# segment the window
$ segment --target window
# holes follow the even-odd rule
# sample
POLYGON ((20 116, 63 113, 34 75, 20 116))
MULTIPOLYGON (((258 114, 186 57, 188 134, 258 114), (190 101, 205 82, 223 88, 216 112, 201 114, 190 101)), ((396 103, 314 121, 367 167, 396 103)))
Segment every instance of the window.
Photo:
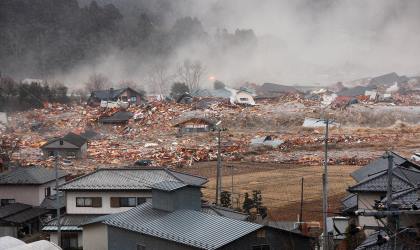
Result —
POLYGON ((240 101, 248 101, 248 98, 240 98, 240 101))
POLYGON ((266 236, 266 231, 263 229, 259 230, 257 232, 257 238, 265 238, 266 236))
POLYGON ((121 96, 121 99, 123 102, 127 102, 128 99, 127 96, 121 96))
POLYGON ((270 246, 267 244, 263 244, 265 245, 260 245, 254 246, 253 245, 252 250, 270 250, 270 246))
POLYGON ((146 246, 141 244, 137 244, 137 250, 146 250, 146 246))
POLYGON ((77 197, 76 200, 76 207, 102 207, 102 198, 100 197, 77 197))
POLYGON ((130 101, 134 103, 135 102, 137 101, 137 97, 136 96, 132 96, 130 99, 130 101))
POLYGON ((146 198, 144 197, 111 197, 110 204, 111 202, 111 207, 134 207, 143 203, 146 202, 146 198))
POLYGON ((3 206, 8 204, 15 203, 15 199, 1 199, 0 201, 0 205, 3 206))
POLYGON ((51 194, 51 187, 47 187, 44 189, 45 197, 49 197, 51 194))

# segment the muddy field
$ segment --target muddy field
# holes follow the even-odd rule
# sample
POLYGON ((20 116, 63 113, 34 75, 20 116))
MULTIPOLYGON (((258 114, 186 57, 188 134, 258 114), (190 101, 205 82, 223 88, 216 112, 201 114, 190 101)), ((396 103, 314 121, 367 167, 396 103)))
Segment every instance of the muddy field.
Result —
MULTIPOLYGON (((242 200, 245 192, 252 193, 252 190, 261 190, 263 198, 263 204, 269 208, 269 213, 272 219, 279 220, 289 220, 296 217, 300 208, 301 178, 304 177, 304 212, 305 220, 315 220, 319 221, 322 217, 321 195, 322 195, 322 166, 303 166, 267 163, 267 164, 244 162, 224 162, 222 183, 223 189, 231 192, 233 183, 233 207, 242 207, 242 200)), ((330 213, 339 213, 340 200, 345 196, 346 188, 354 183, 349 174, 360 167, 354 166, 330 165, 329 168, 329 181, 330 213)), ((215 195, 215 187, 216 179, 215 162, 196 163, 193 167, 182 169, 184 171, 209 177, 209 181, 206 187, 203 191, 204 197, 213 202, 215 195)))

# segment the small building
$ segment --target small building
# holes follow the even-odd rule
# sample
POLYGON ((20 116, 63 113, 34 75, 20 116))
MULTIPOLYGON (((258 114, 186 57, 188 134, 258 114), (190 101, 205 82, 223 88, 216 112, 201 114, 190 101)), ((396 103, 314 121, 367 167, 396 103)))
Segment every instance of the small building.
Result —
POLYGON ((27 235, 31 235, 40 232, 42 222, 41 218, 49 212, 48 210, 40 207, 33 207, 30 205, 19 203, 10 203, 0 207, 0 236, 10 236, 18 238, 22 238, 27 235))
MULTIPOLYGON (((55 170, 42 167, 31 166, 33 167, 17 167, 5 172, 0 175, 0 206, 15 202, 19 203, 28 204, 32 206, 40 206, 44 201, 46 199, 55 194, 55 170)), ((58 180, 59 184, 63 184, 65 182, 65 178, 68 174, 61 170, 58 170, 58 180)))
POLYGON ((192 133, 209 132, 215 127, 215 123, 211 120, 207 118, 203 117, 188 117, 190 118, 185 118, 178 121, 173 124, 173 126, 178 128, 178 131, 180 135, 187 133, 192 133))
POLYGON ((90 96, 88 100, 88 104, 91 105, 98 105, 103 101, 112 102, 116 102, 118 101, 123 102, 127 102, 130 104, 136 105, 140 105, 142 102, 143 95, 137 91, 129 87, 126 88, 116 89, 111 88, 107 90, 100 90, 92 91, 90 96))
POLYGON ((122 249, 129 250, 148 249, 171 250, 214 249, 251 249, 255 250, 276 249, 313 249, 312 238, 293 232, 214 214, 206 213, 201 210, 200 188, 197 187, 164 181, 152 186, 152 200, 125 212, 102 217, 82 225, 84 233, 83 244, 86 249, 95 250, 117 250, 122 249))
POLYGON ((255 102, 252 95, 252 92, 250 92, 244 89, 240 89, 242 90, 237 91, 235 97, 235 103, 240 104, 255 106, 255 102))
POLYGON ((63 137, 53 139, 41 146, 43 153, 44 157, 57 156, 72 158, 85 158, 87 155, 87 139, 79 135, 73 133, 69 133, 63 137))
POLYGON ((108 117, 101 117, 99 120, 100 123, 105 124, 127 124, 129 121, 134 115, 132 112, 123 111, 119 111, 108 117))

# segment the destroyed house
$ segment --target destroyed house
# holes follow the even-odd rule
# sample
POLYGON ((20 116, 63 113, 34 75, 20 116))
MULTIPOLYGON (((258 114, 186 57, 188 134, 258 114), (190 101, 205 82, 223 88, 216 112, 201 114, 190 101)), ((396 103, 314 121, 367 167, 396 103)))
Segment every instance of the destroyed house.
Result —
POLYGON ((398 84, 408 82, 409 80, 409 78, 405 76, 399 76, 397 73, 393 72, 387 74, 372 78, 369 83, 369 86, 383 86, 388 87, 396 83, 398 84))
POLYGON ((99 118, 99 122, 103 124, 127 124, 129 121, 134 115, 133 113, 125 111, 119 111, 115 113, 108 117, 103 117, 99 118))
POLYGON ((160 182, 151 187, 153 198, 151 202, 147 202, 125 212, 101 217, 83 224, 84 235, 82 244, 88 249, 96 249, 111 250, 124 249, 128 250, 147 249, 173 250, 196 249, 312 249, 312 238, 293 232, 214 214, 203 212, 201 208, 200 193, 199 187, 182 185, 178 183, 166 182, 160 182), (95 239, 107 239, 99 242, 95 239))
POLYGON ((301 93, 297 89, 291 86, 283 85, 272 83, 264 83, 264 84, 256 89, 257 97, 257 98, 261 99, 264 98, 276 98, 282 96, 286 94, 294 94, 301 93))
POLYGON ((215 126, 215 123, 211 120, 207 118, 201 117, 192 117, 188 118, 185 118, 178 121, 173 124, 173 126, 178 128, 178 130, 179 134, 190 133, 208 132, 212 130, 215 126))
MULTIPOLYGON (((190 186, 200 187, 207 182, 206 178, 179 172, 164 168, 146 168, 126 167, 128 168, 108 169, 99 169, 89 174, 74 179, 60 186, 59 190, 65 192, 65 198, 66 214, 61 218, 60 222, 62 233, 62 241, 66 243, 68 247, 82 247, 82 239, 84 233, 80 225, 99 216, 126 211, 151 200, 153 196, 152 188, 156 183, 165 182, 169 182, 173 185, 190 186)), ((50 235, 50 240, 57 243, 57 220, 55 219, 47 223, 42 230, 50 235)))
MULTIPOLYGON (((55 170, 42 167, 31 166, 33 167, 20 167, 14 168, 5 173, 0 174, 0 197, 1 205, 3 205, 16 202, 26 204, 33 206, 39 206, 48 199, 55 194, 55 170)), ((58 180, 59 184, 63 184, 67 175, 64 171, 60 170, 58 172, 58 180)))
POLYGON ((240 90, 236 92, 235 99, 235 103, 239 104, 250 105, 255 105, 255 102, 252 95, 252 92, 249 91, 245 89, 240 89, 240 90))
POLYGON ((115 101, 127 102, 131 104, 137 105, 141 104, 143 96, 142 94, 135 90, 131 88, 127 87, 128 88, 115 89, 111 88, 107 90, 100 90, 92 91, 88 101, 88 104, 100 104, 101 101, 106 101, 117 102, 115 101))
POLYGON ((82 158, 86 157, 87 153, 87 139, 79 135, 73 133, 69 133, 63 137, 56 138, 52 139, 43 145, 41 147, 44 157, 57 156, 72 158, 82 158))

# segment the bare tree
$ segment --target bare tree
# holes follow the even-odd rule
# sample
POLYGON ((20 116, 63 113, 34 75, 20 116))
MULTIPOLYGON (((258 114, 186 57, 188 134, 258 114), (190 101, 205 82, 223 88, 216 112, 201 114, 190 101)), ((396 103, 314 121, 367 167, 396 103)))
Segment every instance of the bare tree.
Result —
POLYGON ((110 87, 111 87, 111 83, 109 79, 105 76, 101 74, 94 74, 89 77, 88 82, 84 85, 86 86, 86 90, 89 92, 96 90, 106 89, 110 87))
POLYGON ((200 61, 196 61, 192 62, 188 59, 184 60, 183 64, 178 65, 177 73, 180 81, 183 82, 189 87, 190 91, 197 90, 200 86, 201 78, 205 71, 205 68, 200 61))
POLYGON ((167 65, 162 62, 161 62, 154 64, 150 69, 147 78, 150 83, 159 94, 162 99, 163 99, 163 97, 168 95, 169 90, 168 90, 170 82, 174 79, 174 74, 171 74, 167 66, 167 65))

